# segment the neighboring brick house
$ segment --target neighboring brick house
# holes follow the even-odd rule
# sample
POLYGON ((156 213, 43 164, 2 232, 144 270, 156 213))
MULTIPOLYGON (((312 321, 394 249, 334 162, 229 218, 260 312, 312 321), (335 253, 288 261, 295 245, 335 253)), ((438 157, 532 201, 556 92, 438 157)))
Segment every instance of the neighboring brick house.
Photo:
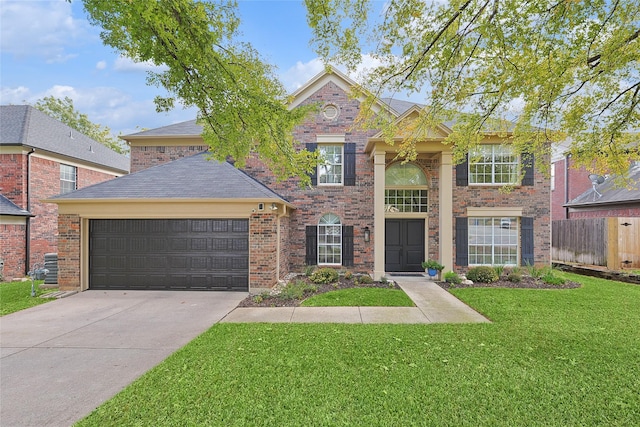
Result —
MULTIPOLYGON (((32 216, 29 212, 21 208, 2 195, 0 193, 0 234, 2 241, 0 248, 0 281, 13 277, 16 270, 15 266, 24 265, 26 253, 25 240, 26 226, 27 222, 32 216), (5 270, 5 264, 8 268, 5 270)), ((22 271, 20 275, 25 274, 22 271)))
POLYGON ((2 213, 0 224, 2 246, 0 256, 4 263, 4 278, 22 277, 36 263, 44 263, 44 254, 57 252, 58 218, 57 206, 41 202, 50 197, 117 177, 128 173, 129 159, 125 156, 115 152, 29 105, 5 105, 0 107, 0 194, 22 211, 27 212, 24 216, 2 213))
MULTIPOLYGON (((292 95, 291 108, 313 103, 321 108, 294 131, 294 136, 303 148, 320 151, 326 162, 313 173, 311 188, 300 188, 297 179, 278 182, 259 160, 250 157, 242 171, 215 161, 204 162, 206 154, 195 154, 207 148, 200 135, 202 127, 191 121, 125 136, 131 148, 131 175, 87 189, 49 199, 58 204, 61 242, 59 253, 60 286, 65 289, 218 289, 245 290, 269 287, 289 272, 302 272, 308 264, 369 273, 378 278, 392 272, 422 271, 421 262, 428 258, 438 259, 448 270, 465 271, 469 266, 488 264, 515 265, 550 263, 550 182, 529 162, 524 163, 497 135, 487 134, 471 162, 453 165, 451 147, 442 143, 451 128, 442 125, 417 144, 418 158, 405 164, 396 160, 396 148, 385 143, 376 131, 362 131, 352 126, 359 111, 359 101, 348 96, 354 82, 336 70, 318 75, 292 95), (499 191, 506 183, 515 186, 509 194, 499 191)), ((419 114, 420 106, 407 102, 382 100, 374 107, 401 120, 411 120, 419 114)))
POLYGON ((590 182, 589 189, 573 199, 566 204, 568 212, 569 219, 582 218, 625 217, 640 217, 640 163, 636 162, 631 165, 627 176, 628 182, 627 186, 616 183, 612 177, 603 177, 603 182, 592 186, 590 182))
POLYGON ((563 141, 555 146, 552 155, 551 178, 551 196, 552 204, 551 206, 552 220, 561 220, 569 218, 569 209, 565 205, 586 191, 591 189, 592 185, 589 177, 589 173, 585 167, 577 167, 568 151, 569 147, 569 141, 563 141))

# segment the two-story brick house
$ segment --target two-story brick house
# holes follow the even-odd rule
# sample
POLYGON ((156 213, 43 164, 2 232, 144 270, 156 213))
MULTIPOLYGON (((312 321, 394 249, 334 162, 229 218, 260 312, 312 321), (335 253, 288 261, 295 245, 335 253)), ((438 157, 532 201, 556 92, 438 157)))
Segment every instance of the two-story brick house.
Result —
MULTIPOLYGON (((443 125, 418 143, 418 159, 404 164, 396 159, 396 148, 385 143, 376 131, 359 130, 353 126, 361 102, 348 96, 354 82, 336 70, 318 75, 292 95, 291 108, 314 102, 320 108, 295 130, 294 136, 303 148, 320 151, 325 161, 312 176, 312 187, 300 189, 297 178, 279 183, 258 159, 250 159, 241 171, 230 164, 207 161, 200 128, 194 120, 125 136, 131 148, 131 175, 50 199, 59 206, 59 232, 62 239, 59 248, 60 286, 66 289, 247 289, 269 287, 289 272, 301 272, 308 265, 327 266, 372 274, 376 279, 391 272, 422 271, 421 262, 428 258, 438 259, 448 270, 465 271, 470 265, 497 264, 503 265, 550 264, 550 184, 531 164, 525 166, 498 135, 487 134, 480 149, 465 164, 453 165, 451 148, 441 142, 451 130, 443 125), (506 184, 516 184, 510 194, 499 191, 506 184)), ((376 107, 399 120, 411 119, 421 109, 413 103, 381 100, 376 107)))
POLYGON ((2 105, 0 109, 0 195, 4 198, 0 204, 0 258, 4 264, 3 273, 4 278, 22 277, 36 263, 44 263, 44 254, 57 252, 58 213, 56 205, 41 201, 47 198, 117 177, 129 172, 129 159, 28 105, 2 105))

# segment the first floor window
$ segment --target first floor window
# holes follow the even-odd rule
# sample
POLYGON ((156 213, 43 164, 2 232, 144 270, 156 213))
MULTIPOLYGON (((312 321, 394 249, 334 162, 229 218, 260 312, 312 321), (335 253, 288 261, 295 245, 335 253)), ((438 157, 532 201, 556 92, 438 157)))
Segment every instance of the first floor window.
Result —
POLYGON ((502 265, 515 266, 518 262, 518 244, 519 238, 518 217, 470 217, 468 220, 468 247, 469 265, 502 265))
POLYGON ((77 186, 77 167, 63 164, 60 164, 60 194, 67 193, 76 190, 77 186))
POLYGON ((330 213, 322 216, 319 221, 317 242, 318 246, 318 265, 328 264, 335 265, 342 265, 342 225, 339 217, 334 214, 330 213))

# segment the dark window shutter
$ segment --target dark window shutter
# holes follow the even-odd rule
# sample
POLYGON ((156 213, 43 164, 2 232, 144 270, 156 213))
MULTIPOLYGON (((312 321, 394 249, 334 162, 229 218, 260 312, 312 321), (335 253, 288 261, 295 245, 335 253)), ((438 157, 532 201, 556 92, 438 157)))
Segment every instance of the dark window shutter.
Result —
POLYGON ((534 218, 530 217, 521 217, 521 262, 523 266, 534 265, 534 218))
MULTIPOLYGON (((312 185, 315 186, 317 185, 317 166, 310 175, 312 185)), ((317 143, 307 143, 306 146, 307 151, 312 152, 313 152, 317 150, 317 143)))
POLYGON ((354 266, 354 230, 353 226, 342 226, 342 266, 354 266))
POLYGON ((306 226, 306 254, 305 261, 306 265, 317 265, 317 226, 306 226))
POLYGON ((534 186, 534 159, 533 155, 526 155, 523 159, 524 175, 522 181, 523 186, 534 186))
POLYGON ((456 165, 456 186, 468 186, 468 172, 469 168, 468 153, 466 159, 463 163, 461 163, 456 165))
POLYGON ((355 186, 356 178, 356 143, 345 143, 344 146, 344 186, 355 186))
POLYGON ((455 239, 456 245, 456 265, 461 266, 468 266, 468 217, 456 217, 456 235, 455 239))

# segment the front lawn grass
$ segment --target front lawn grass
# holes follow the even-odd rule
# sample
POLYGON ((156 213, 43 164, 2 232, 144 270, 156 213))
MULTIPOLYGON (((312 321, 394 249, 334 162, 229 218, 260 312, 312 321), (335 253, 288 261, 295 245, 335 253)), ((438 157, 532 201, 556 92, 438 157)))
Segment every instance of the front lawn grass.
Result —
POLYGON ((402 290, 396 289, 374 288, 350 288, 325 293, 313 296, 302 302, 301 306, 312 307, 341 306, 414 306, 413 302, 402 290))
POLYGON ((31 297, 31 281, 19 282, 6 282, 0 283, 0 316, 2 316, 18 311, 48 302, 52 300, 47 298, 40 298, 40 295, 53 291, 50 289, 40 289, 39 285, 45 282, 41 280, 35 282, 36 297, 31 297))
POLYGON ((452 292, 490 318, 491 324, 373 325, 349 324, 218 324, 164 361, 80 422, 81 426, 127 425, 272 426, 634 426, 640 419, 640 286, 566 274, 565 278, 583 283, 584 287, 570 290, 538 290, 479 288, 456 289, 452 292))

